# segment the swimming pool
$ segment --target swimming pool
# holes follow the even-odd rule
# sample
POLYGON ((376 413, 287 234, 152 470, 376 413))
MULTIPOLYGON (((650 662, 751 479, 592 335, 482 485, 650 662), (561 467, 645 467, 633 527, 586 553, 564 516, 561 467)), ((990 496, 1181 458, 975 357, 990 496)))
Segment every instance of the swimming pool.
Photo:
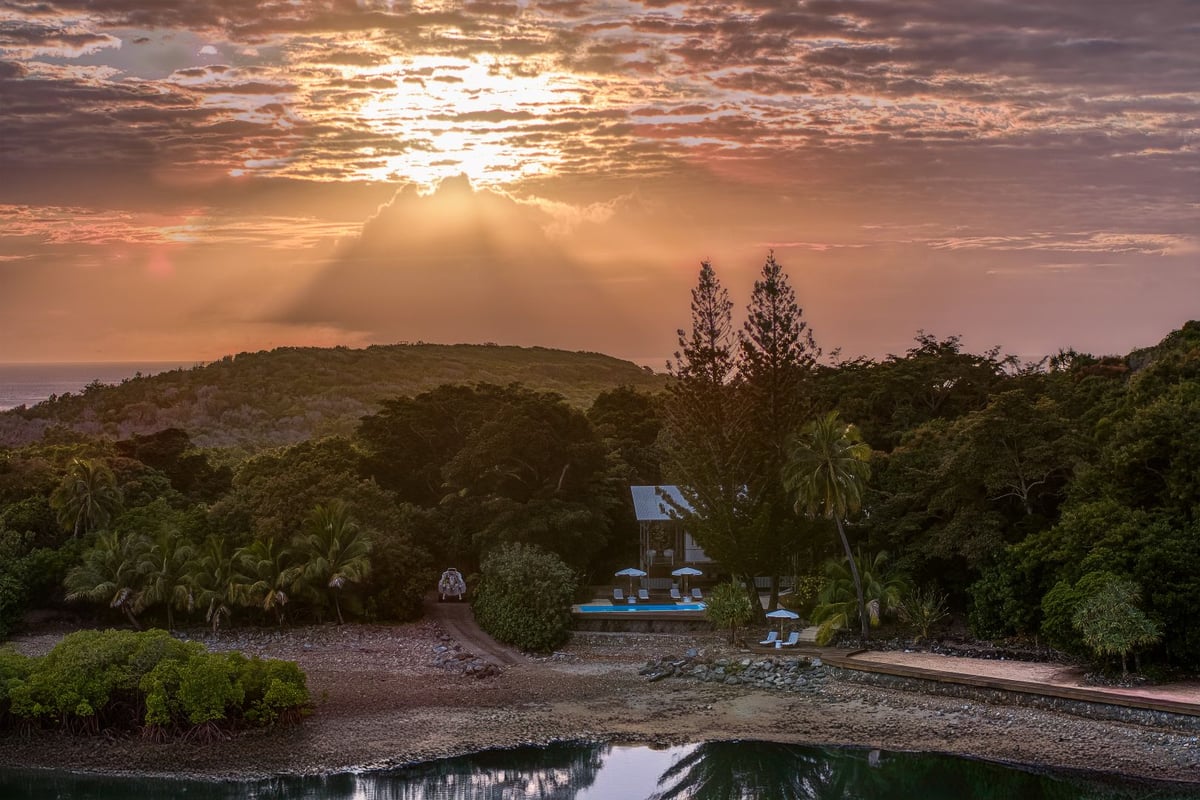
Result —
POLYGON ((578 606, 578 611, 585 613, 636 612, 704 611, 706 607, 704 603, 686 603, 682 604, 624 604, 620 605, 602 604, 591 604, 578 606))

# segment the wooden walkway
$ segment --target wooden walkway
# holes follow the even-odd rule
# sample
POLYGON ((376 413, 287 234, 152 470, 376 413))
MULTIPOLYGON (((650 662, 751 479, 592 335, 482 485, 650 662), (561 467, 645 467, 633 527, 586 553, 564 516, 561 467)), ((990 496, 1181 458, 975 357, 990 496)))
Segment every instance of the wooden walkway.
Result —
POLYGON ((1200 681, 1183 681, 1152 686, 1131 688, 1089 685, 1084 682, 1084 671, 1078 667, 1060 664, 960 657, 921 652, 874 651, 822 648, 803 643, 793 648, 754 647, 753 651, 761 655, 788 656, 818 656, 825 663, 835 668, 1000 691, 1200 717, 1200 681))

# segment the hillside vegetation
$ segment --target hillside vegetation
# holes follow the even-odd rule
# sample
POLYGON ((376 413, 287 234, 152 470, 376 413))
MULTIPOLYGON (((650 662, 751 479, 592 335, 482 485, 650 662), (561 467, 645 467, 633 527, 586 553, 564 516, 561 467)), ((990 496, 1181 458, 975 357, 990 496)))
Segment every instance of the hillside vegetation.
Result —
MULTIPOLYGON (((735 580, 753 604, 768 585, 767 607, 782 605, 852 642, 869 639, 876 624, 931 640, 951 621, 980 637, 1051 646, 1102 672, 1200 672, 1200 627, 1195 625, 1200 556, 1200 322, 1187 322, 1156 345, 1118 357, 1062 350, 1034 364, 920 331, 909 350, 880 359, 823 360, 779 264, 769 257, 752 293, 743 329, 733 327, 730 303, 710 264, 703 264, 669 385, 665 378, 605 356, 503 347, 395 347, 355 350, 288 350, 239 356, 203 368, 103 387, 1 417, 35 442, 0 449, 0 638, 32 609, 69 609, 129 625, 283 625, 300 621, 412 619, 445 566, 466 574, 481 617, 501 637, 513 638, 512 620, 542 620, 534 649, 556 648, 570 592, 527 591, 531 579, 515 567, 538 560, 559 586, 600 584, 639 559, 640 530, 630 502, 629 485, 676 483, 692 508, 687 531, 716 563, 704 566, 705 581, 735 580)), ((647 548, 663 553, 674 540, 654 530, 647 548)), ((646 562, 655 578, 669 576, 673 563, 646 562)))
POLYGON ((412 344, 348 348, 287 348, 228 356, 208 365, 133 378, 114 386, 91 384, 80 395, 66 394, 33 406, 0 413, 0 446, 18 446, 41 440, 47 430, 59 425, 85 435, 121 438, 172 428, 187 429, 196 445, 204 447, 239 447, 249 450, 295 443, 322 436, 351 434, 361 417, 376 412, 381 400, 399 395, 412 396, 444 384, 491 383, 501 385, 518 382, 530 388, 558 393, 576 407, 587 408, 599 393, 623 384, 650 391, 664 387, 666 378, 634 364, 602 354, 509 346, 412 344))

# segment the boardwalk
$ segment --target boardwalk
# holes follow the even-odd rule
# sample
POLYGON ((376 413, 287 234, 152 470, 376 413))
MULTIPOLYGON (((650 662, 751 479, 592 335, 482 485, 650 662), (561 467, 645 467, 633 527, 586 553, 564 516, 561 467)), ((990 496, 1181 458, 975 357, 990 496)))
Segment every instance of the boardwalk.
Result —
POLYGON ((1154 710, 1200 717, 1200 682, 1188 681, 1134 688, 1088 685, 1084 680, 1084 671, 1076 666, 1048 663, 958 657, 919 652, 830 651, 825 661, 837 667, 986 688, 1154 710))

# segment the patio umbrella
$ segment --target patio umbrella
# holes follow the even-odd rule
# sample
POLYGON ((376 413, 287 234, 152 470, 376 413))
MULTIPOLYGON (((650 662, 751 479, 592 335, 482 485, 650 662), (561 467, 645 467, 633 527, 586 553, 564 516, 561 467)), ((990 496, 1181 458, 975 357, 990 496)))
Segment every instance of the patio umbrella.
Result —
POLYGON ((784 620, 791 620, 798 619, 799 615, 796 613, 786 609, 778 609, 765 614, 766 617, 774 619, 776 618, 780 620, 780 634, 782 637, 784 620))
POLYGON ((684 589, 687 590, 687 578, 690 576, 699 576, 703 574, 701 570, 691 567, 686 566, 672 571, 671 576, 682 576, 684 579, 684 589))
POLYGON ((632 581, 634 577, 643 577, 647 575, 646 571, 637 568, 631 567, 620 570, 615 573, 615 576, 627 576, 629 579, 629 589, 632 594, 632 581))

